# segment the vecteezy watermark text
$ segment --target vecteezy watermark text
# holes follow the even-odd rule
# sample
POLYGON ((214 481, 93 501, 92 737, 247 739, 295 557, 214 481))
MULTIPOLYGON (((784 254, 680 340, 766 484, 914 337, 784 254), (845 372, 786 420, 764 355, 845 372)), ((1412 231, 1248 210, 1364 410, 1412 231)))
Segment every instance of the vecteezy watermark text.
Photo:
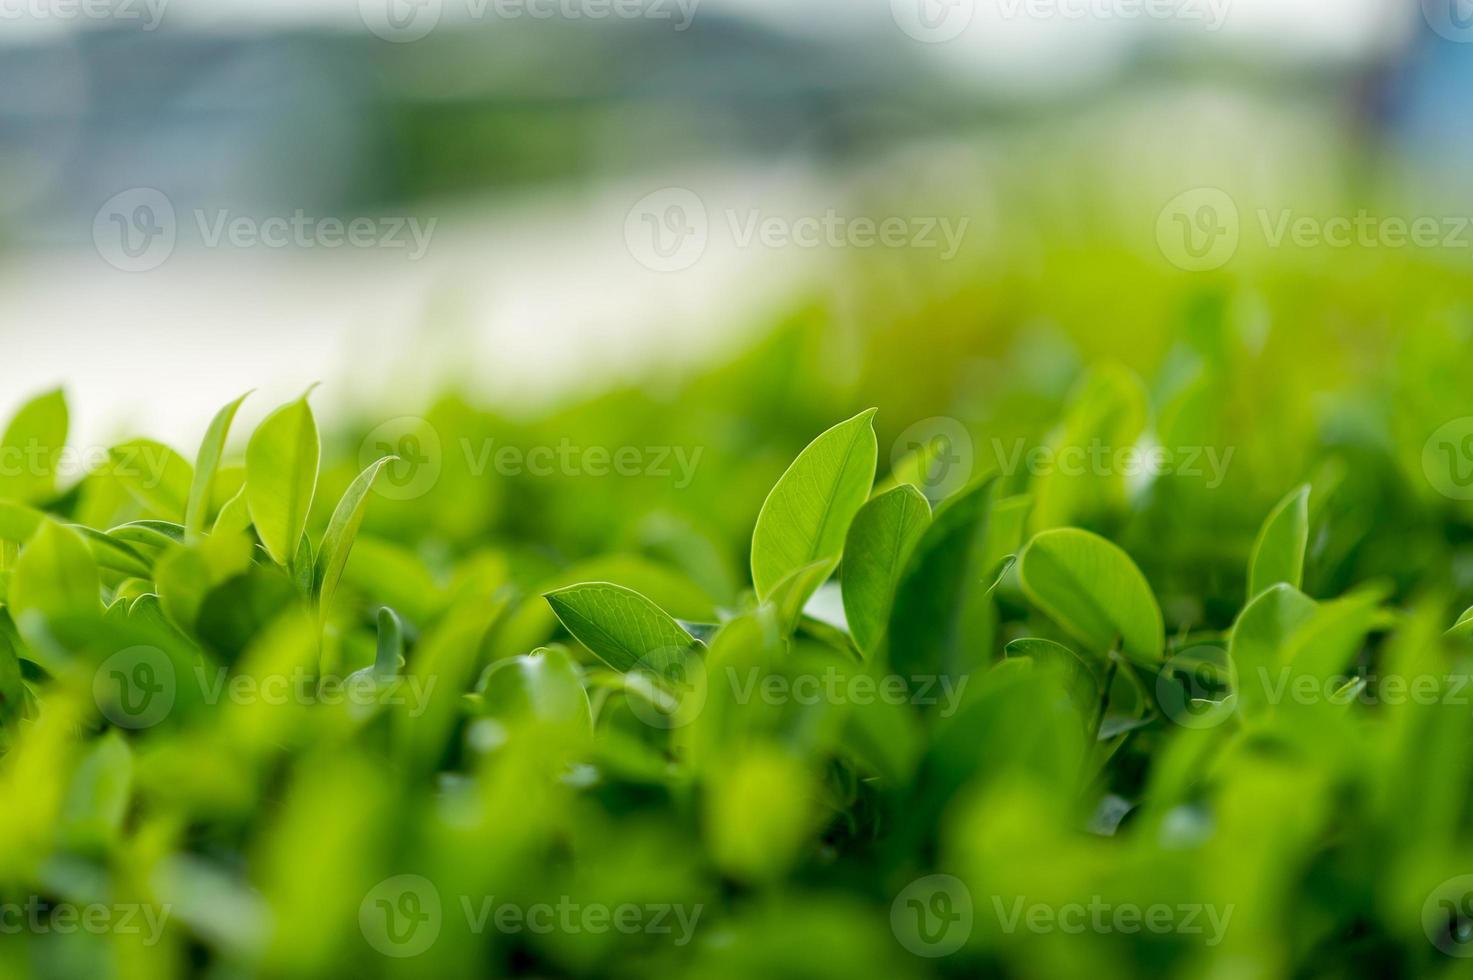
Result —
POLYGON ((77 479, 106 468, 115 475, 128 478, 129 482, 143 489, 154 489, 163 481, 171 454, 167 448, 155 443, 136 441, 113 447, 93 446, 73 446, 57 447, 45 444, 33 437, 19 444, 0 446, 0 476, 11 478, 25 476, 48 477, 54 474, 61 479, 77 479))
POLYGON ((1449 251, 1463 255, 1473 254, 1473 215, 1385 214, 1362 208, 1353 213, 1324 215, 1305 213, 1293 208, 1256 208, 1247 220, 1232 197, 1221 189, 1205 187, 1186 191, 1171 199, 1158 215, 1156 233, 1161 253, 1174 265, 1187 271, 1208 271, 1220 268, 1236 257, 1243 239, 1256 232, 1263 249, 1395 250, 1449 251))
POLYGON ((744 705, 756 700, 770 707, 791 703, 807 706, 822 704, 866 706, 877 703, 895 705, 938 706, 940 718, 948 718, 956 711, 969 679, 966 675, 955 678, 947 675, 875 675, 843 671, 833 668, 794 675, 766 672, 755 666, 743 671, 729 665, 725 669, 727 683, 735 701, 744 705))
MULTIPOLYGON (((587 903, 563 894, 554 901, 518 902, 491 895, 457 895, 454 906, 469 931, 477 936, 493 931, 504 934, 599 934, 648 935, 681 947, 691 943, 705 906, 700 903, 587 903)), ((405 874, 384 880, 367 893, 359 909, 359 925, 366 940, 378 953, 397 958, 417 957, 434 945, 444 924, 446 904, 434 883, 421 875, 405 874)))
POLYGON ((1109 902, 1097 894, 1087 902, 1055 904, 1029 901, 1025 896, 1014 896, 1008 899, 994 895, 990 901, 1002 931, 1009 934, 1022 930, 1037 934, 1061 933, 1069 935, 1111 933, 1204 936, 1204 945, 1215 948, 1223 940, 1235 907, 1231 904, 1221 907, 1204 903, 1154 903, 1147 905, 1109 902))
MULTIPOLYGON (((1208 31, 1219 31, 1226 21, 1232 0, 996 0, 991 9, 994 18, 1003 22, 1027 20, 1042 21, 1101 21, 1168 20, 1203 24, 1208 31)), ((897 26, 908 36, 923 43, 940 44, 955 40, 966 32, 976 18, 978 0, 891 0, 892 15, 897 26)))
POLYGON ((1044 446, 1027 447, 1026 439, 1016 439, 1010 446, 1000 439, 993 438, 992 445, 1001 474, 1011 476, 1022 468, 1035 477, 1056 473, 1066 476, 1121 476, 1134 477, 1172 475, 1191 478, 1205 478, 1206 489, 1216 489, 1222 485, 1235 453, 1235 447, 1134 445, 1122 447, 1109 446, 1101 439, 1092 440, 1088 446, 1074 445, 1059 448, 1044 446))
MULTIPOLYGON (((731 208, 721 212, 729 240, 735 248, 798 249, 910 249, 936 252, 941 260, 949 261, 958 255, 971 223, 971 218, 890 214, 881 216, 845 214, 833 207, 813 214, 770 214, 758 208, 742 209, 731 208)), ((639 200, 626 215, 624 233, 626 247, 637 262, 656 272, 676 272, 691 268, 702 258, 709 244, 714 224, 702 197, 685 188, 671 187, 656 191, 639 200)))
POLYGON ((38 896, 31 896, 23 902, 0 902, 0 935, 76 934, 138 936, 143 946, 154 946, 159 942, 172 910, 171 906, 142 903, 93 903, 79 904, 49 901, 38 896))
POLYGON ((638 20, 669 24, 676 33, 689 30, 701 0, 359 0, 359 13, 364 26, 380 39, 397 43, 413 42, 424 38, 438 26, 448 7, 454 23, 494 20, 562 20, 575 21, 638 20))
POLYGON ((361 671, 346 675, 321 675, 301 667, 261 675, 246 673, 231 674, 227 668, 195 665, 183 676, 163 649, 145 644, 122 649, 104 660, 93 675, 93 697, 103 716, 120 727, 132 730, 151 728, 165 720, 178 702, 182 685, 193 683, 203 704, 264 705, 274 707, 293 705, 345 706, 363 710, 385 707, 403 707, 410 717, 419 717, 427 708, 437 682, 437 676, 399 675, 380 677, 361 671))
POLYGON ((107 22, 120 25, 137 23, 142 31, 149 32, 156 30, 162 20, 169 0, 0 0, 0 22, 26 20, 44 22, 71 22, 80 21, 107 22))
POLYGON ((672 481, 673 488, 683 490, 692 484, 704 453, 703 446, 645 445, 581 445, 566 436, 553 443, 523 445, 491 439, 458 438, 448 451, 435 425, 418 416, 402 416, 377 425, 360 443, 359 456, 361 468, 389 454, 398 457, 385 466, 373 490, 389 499, 406 500, 422 497, 437 485, 446 464, 446 452, 459 455, 468 475, 478 479, 492 473, 500 477, 641 478, 672 481))
POLYGON ((132 188, 113 196, 95 213, 92 238, 99 255, 112 266, 125 272, 142 272, 158 268, 172 256, 182 230, 193 232, 199 245, 208 249, 378 249, 404 253, 409 262, 423 259, 431 244, 439 218, 422 219, 415 216, 360 216, 348 218, 312 214, 301 208, 284 214, 261 216, 241 214, 230 209, 192 209, 192 223, 181 223, 172 201, 163 192, 152 188, 132 188))
MULTIPOLYGON (((1098 894, 1085 901, 1062 903, 1039 902, 1020 895, 1006 896, 994 894, 989 899, 998 930, 1006 935, 1018 933, 1079 935, 1084 933, 1130 935, 1144 933, 1203 937, 1204 944, 1213 948, 1222 942, 1236 906, 1204 903, 1138 903, 1110 901, 1098 894)), ((901 945, 918 956, 933 958, 947 956, 959 950, 972 935, 975 912, 971 891, 962 880, 947 874, 932 874, 913 881, 898 893, 891 906, 891 928, 901 945)))

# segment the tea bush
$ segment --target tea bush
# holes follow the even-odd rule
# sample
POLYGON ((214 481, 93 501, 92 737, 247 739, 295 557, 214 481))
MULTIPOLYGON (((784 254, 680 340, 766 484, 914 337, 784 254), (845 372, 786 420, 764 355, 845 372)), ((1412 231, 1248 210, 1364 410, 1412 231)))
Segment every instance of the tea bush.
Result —
POLYGON ((0 439, 0 723, 0 958, 6 976, 806 976, 1285 976, 1450 973, 1473 948, 1469 646, 1468 500, 1473 497, 1473 420, 1457 417, 1470 359, 1466 327, 1445 319, 1400 336, 1365 334, 1313 358, 1324 324, 1258 330, 1236 294, 1207 292, 1174 313, 1178 339, 1136 364, 1080 354, 1081 327, 1016 333, 1011 348, 935 358, 932 401, 880 368, 909 315, 873 328, 851 373, 836 372, 823 312, 806 309, 743 356, 684 385, 620 390, 527 422, 447 394, 421 417, 348 422, 320 432, 310 393, 274 410, 231 452, 237 399, 215 416, 192 460, 157 441, 129 440, 75 473, 62 394, 29 401, 0 439))

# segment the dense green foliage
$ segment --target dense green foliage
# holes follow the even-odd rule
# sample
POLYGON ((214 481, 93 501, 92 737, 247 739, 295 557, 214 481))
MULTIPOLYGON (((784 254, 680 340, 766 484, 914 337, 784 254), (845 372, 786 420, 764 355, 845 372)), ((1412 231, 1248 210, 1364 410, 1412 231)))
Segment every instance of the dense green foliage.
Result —
MULTIPOLYGON (((1117 299, 1026 298, 1055 323, 1010 326, 971 290, 850 333, 809 309, 725 366, 679 384, 653 381, 526 421, 447 395, 419 418, 320 426, 309 392, 230 440, 238 401, 220 412, 193 457, 138 439, 73 472, 64 398, 41 395, 4 430, 0 491, 0 901, 4 976, 247 977, 568 975, 805 976, 1264 976, 1427 973, 1456 968, 1469 940, 1473 734, 1466 622, 1470 572, 1469 327, 1446 315, 1440 273, 1426 272, 1405 332, 1342 329, 1335 290, 1319 290, 1320 317, 1288 291, 1154 292, 1128 342, 1100 338, 1091 323, 1124 321, 1117 299), (92 909, 99 928, 64 927, 92 909)), ((1360 316, 1389 298, 1364 282, 1360 316)))

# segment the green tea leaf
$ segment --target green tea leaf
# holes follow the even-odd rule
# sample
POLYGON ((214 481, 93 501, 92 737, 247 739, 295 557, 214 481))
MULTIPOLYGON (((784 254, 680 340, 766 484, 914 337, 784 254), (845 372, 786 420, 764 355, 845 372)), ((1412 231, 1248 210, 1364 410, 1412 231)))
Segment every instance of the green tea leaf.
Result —
POLYGON ((315 492, 320 460, 320 443, 317 426, 307 396, 303 397, 274 411, 259 425, 249 441, 246 457, 246 502, 255 528, 272 559, 282 566, 288 566, 297 555, 315 492))
POLYGON ((67 525, 85 538, 99 567, 111 569, 130 576, 146 578, 151 574, 152 564, 144 554, 130 545, 99 531, 80 525, 67 525))
POLYGON ((253 546, 246 536, 239 534, 213 534, 193 544, 172 546, 165 551, 155 565, 154 576, 161 604, 173 621, 188 629, 193 629, 205 599, 212 589, 246 571, 250 564, 253 546))
POLYGON ((1447 635, 1451 637, 1465 637, 1473 635, 1473 608, 1468 608, 1459 618, 1452 627, 1447 630, 1447 635))
POLYGON ((565 649, 555 646, 540 648, 525 656, 498 661, 489 666, 481 677, 477 689, 481 699, 480 709, 482 713, 510 722, 532 721, 543 724, 570 725, 582 733, 591 733, 593 726, 591 707, 578 667, 565 649))
POLYGON ((752 575, 758 597, 764 600, 775 586, 798 569, 827 558, 839 559, 850 522, 869 496, 877 463, 877 443, 872 423, 876 410, 870 409, 826 431, 801 452, 772 489, 759 514, 753 536, 751 555, 752 575))
POLYGON ((560 620, 571 634, 605 663, 623 673, 640 667, 661 672, 687 654, 700 650, 702 645, 665 612, 644 596, 623 587, 607 583, 587 583, 549 592, 545 597, 560 620))
POLYGON ((231 424, 241 404, 251 392, 247 392, 218 411, 209 425, 198 452, 184 516, 186 540, 192 541, 203 535, 215 480, 220 464, 231 424))
POLYGON ((392 609, 386 606, 380 608, 376 615, 376 650, 375 659, 372 669, 378 677, 391 677, 398 674, 404 664, 404 646, 403 624, 397 613, 392 609))
POLYGON ((12 419, 0 440, 0 498, 30 503, 44 500, 55 494, 58 463, 66 443, 69 424, 68 408, 63 392, 58 389, 40 395, 23 405, 12 419))
POLYGON ((942 504, 914 547, 897 586, 888 628, 890 665, 896 672, 912 676, 967 671, 984 661, 981 652, 988 646, 989 591, 996 579, 995 571, 1003 555, 992 554, 990 543, 996 477, 990 477, 963 490, 942 504))
POLYGON ((797 627, 808 601, 818 589, 832 574, 837 564, 835 559, 830 558, 818 561, 796 570, 772 589, 766 601, 777 610, 777 618, 784 635, 791 634, 797 627))
POLYGON ((112 528, 107 532, 109 536, 134 546, 143 546, 149 548, 167 548, 172 545, 182 543, 184 539, 183 526, 171 522, 146 520, 131 522, 112 528))
POLYGON ((898 582, 912 551, 931 521, 931 508, 920 492, 910 485, 901 485, 874 498, 861 508, 850 527, 845 546, 842 579, 843 606, 851 634, 860 650, 870 653, 877 647, 887 625, 898 582))
POLYGON ((134 439, 114 447, 109 452, 111 473, 119 482, 152 516, 177 523, 183 519, 193 476, 192 467, 181 455, 159 442, 147 439, 134 439))
POLYGON ((16 502, 0 500, 0 540, 18 543, 28 540, 45 519, 43 512, 16 502))
POLYGON ((218 514, 212 530, 212 534, 224 534, 245 532, 251 525, 251 517, 247 500, 245 487, 243 487, 223 505, 218 514))
POLYGON ((84 537, 78 532, 49 520, 44 522, 21 552, 14 568, 9 588, 9 604, 18 623, 27 613, 36 612, 47 618, 82 614, 89 615, 100 611, 100 585, 96 563, 84 537))
POLYGON ((310 538, 303 533, 298 542, 297 552, 288 567, 290 573, 301 595, 309 599, 313 594, 316 575, 316 564, 314 552, 310 538))
POLYGON ((1161 660, 1165 634, 1160 609, 1142 572, 1122 549, 1102 537, 1077 529, 1058 529, 1038 534, 1023 551, 1018 565, 1021 583, 1030 600, 1093 653, 1103 655, 1117 646, 1133 661, 1150 667, 1161 660))
POLYGON ((1006 658, 1025 659, 1046 670, 1056 672, 1062 678, 1080 716, 1087 722, 1094 720, 1100 700, 1100 680, 1081 657, 1066 646, 1044 638, 1028 637, 1014 640, 1005 647, 1004 654, 1006 658))
POLYGON ((1257 536, 1251 553, 1248 572, 1248 596, 1250 600, 1272 585, 1283 582, 1296 589, 1301 585, 1309 531, 1309 503, 1310 487, 1306 485, 1296 489, 1279 502, 1266 519, 1257 536))
POLYGON ((325 619, 363 520, 368 497, 374 480, 385 464, 398 459, 390 456, 374 462, 357 477, 345 492, 334 511, 323 539, 318 557, 318 593, 319 617, 325 619))
POLYGON ((1321 681, 1327 680, 1348 667, 1370 632, 1383 625, 1384 615, 1381 606, 1386 597, 1385 590, 1375 586, 1367 586, 1334 600, 1317 604, 1313 615, 1295 629, 1287 645, 1285 659, 1299 673, 1307 674, 1321 681))

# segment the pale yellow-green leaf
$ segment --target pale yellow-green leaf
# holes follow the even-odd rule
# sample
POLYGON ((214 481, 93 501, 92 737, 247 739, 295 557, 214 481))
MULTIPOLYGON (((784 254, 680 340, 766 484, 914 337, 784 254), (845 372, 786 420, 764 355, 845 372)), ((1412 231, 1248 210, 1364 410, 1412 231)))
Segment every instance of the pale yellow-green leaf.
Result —
POLYGON ((320 461, 320 438, 313 413, 305 395, 270 414, 258 427, 249 441, 246 458, 246 501, 253 524, 269 554, 278 564, 286 566, 296 557, 314 497, 320 461))

